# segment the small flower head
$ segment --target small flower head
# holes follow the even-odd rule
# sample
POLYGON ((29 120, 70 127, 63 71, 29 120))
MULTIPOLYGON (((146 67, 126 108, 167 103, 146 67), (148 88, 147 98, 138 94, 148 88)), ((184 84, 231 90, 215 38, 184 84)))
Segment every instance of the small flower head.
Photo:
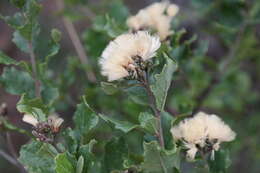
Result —
POLYGON ((162 2, 158 3, 155 3, 141 10, 134 16, 129 17, 127 21, 127 25, 133 30, 135 31, 139 30, 148 29, 156 30, 161 40, 165 40, 172 32, 170 30, 170 25, 172 20, 174 16, 178 13, 179 9, 175 4, 170 4, 166 2, 162 2))
POLYGON ((50 126, 53 132, 55 133, 59 132, 60 127, 64 120, 57 115, 58 114, 52 114, 54 115, 50 115, 48 118, 48 123, 50 126))
POLYGON ((23 117, 23 121, 32 125, 33 127, 32 133, 39 141, 46 142, 52 142, 54 137, 54 134, 58 133, 60 129, 60 127, 64 120, 57 115, 56 114, 50 115, 46 121, 40 121, 32 115, 28 114, 25 114, 23 117))
POLYGON ((210 115, 200 112, 192 118, 188 118, 179 123, 180 124, 170 129, 174 139, 182 141, 188 149, 187 154, 188 159, 193 160, 198 150, 204 153, 212 152, 212 154, 219 149, 220 143, 224 142, 228 142, 234 140, 236 134, 231 130, 229 126, 224 123, 218 116, 214 115, 210 115))
POLYGON ((115 40, 111 41, 102 53, 101 58, 99 62, 101 66, 101 74, 108 77, 108 81, 112 81, 120 79, 126 77, 131 77, 137 79, 140 71, 142 71, 146 67, 145 62, 156 55, 156 52, 159 48, 161 44, 158 37, 151 36, 148 32, 144 31, 137 31, 139 32, 125 34, 118 36, 115 40))

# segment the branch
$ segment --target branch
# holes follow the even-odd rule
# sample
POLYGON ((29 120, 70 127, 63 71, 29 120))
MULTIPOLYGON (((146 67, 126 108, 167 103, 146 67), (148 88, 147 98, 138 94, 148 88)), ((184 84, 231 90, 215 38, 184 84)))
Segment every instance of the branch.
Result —
POLYGON ((41 84, 40 80, 38 80, 37 74, 37 70, 36 59, 32 45, 32 44, 30 41, 28 45, 29 45, 30 57, 30 59, 32 67, 32 76, 34 80, 35 90, 35 96, 39 98, 41 98, 41 84))
POLYGON ((12 157, 2 151, 2 156, 12 163, 13 164, 20 169, 21 173, 27 173, 27 172, 23 166, 18 160, 18 156, 15 150, 15 148, 9 132, 6 132, 6 134, 7 146, 12 156, 12 157))
POLYGON ((1 156, 12 164, 18 167, 20 167, 17 165, 17 161, 11 156, 2 150, 0 150, 0 156, 1 156))
POLYGON ((9 132, 6 132, 6 136, 7 144, 9 150, 12 156, 17 159, 18 157, 17 152, 16 154, 15 147, 14 146, 9 132))
MULTIPOLYGON (((89 59, 87 55, 81 42, 75 27, 72 22, 65 17, 62 17, 62 20, 67 31, 75 49, 79 58, 80 62, 85 65, 89 65, 89 67, 87 69, 86 75, 88 80, 94 83, 96 82, 96 77, 93 71, 92 70, 89 60, 89 59)), ((63 0, 56 0, 57 7, 59 11, 63 11, 64 9, 64 4, 63 0)))

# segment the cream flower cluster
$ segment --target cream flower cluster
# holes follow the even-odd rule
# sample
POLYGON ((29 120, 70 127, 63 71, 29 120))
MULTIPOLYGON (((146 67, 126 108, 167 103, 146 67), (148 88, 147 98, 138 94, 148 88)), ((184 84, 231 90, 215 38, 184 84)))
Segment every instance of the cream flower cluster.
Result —
POLYGON ((140 58, 143 62, 155 56, 156 52, 159 48, 161 44, 159 38, 155 36, 151 36, 147 31, 139 31, 135 33, 131 33, 123 34, 119 36, 114 40, 110 42, 103 52, 101 58, 99 62, 101 66, 101 71, 102 75, 108 77, 108 81, 112 81, 129 76, 132 72, 132 75, 136 75, 136 70, 137 66, 136 65, 135 58, 140 58))
POLYGON ((195 158, 197 151, 202 150, 207 151, 205 152, 211 151, 214 158, 214 151, 218 151, 220 143, 234 140, 236 134, 231 130, 229 126, 224 123, 218 116, 214 115, 209 115, 203 112, 199 112, 192 118, 188 118, 179 123, 178 125, 173 127, 171 130, 174 140, 181 140, 188 149, 187 154, 187 158, 191 160, 195 158))
MULTIPOLYGON (((52 128, 54 132, 57 132, 59 128, 63 122, 64 120, 57 115, 55 114, 53 114, 48 117, 47 124, 52 128)), ((34 116, 29 114, 26 114, 24 115, 22 120, 27 123, 32 125, 36 128, 39 123, 39 122, 34 116)))
POLYGON ((172 32, 170 30, 172 18, 178 13, 179 9, 175 4, 170 4, 167 2, 161 2, 159 3, 155 3, 141 10, 134 16, 129 17, 127 21, 127 25, 133 30, 135 31, 139 30, 148 29, 156 30, 161 40, 165 40, 172 32))

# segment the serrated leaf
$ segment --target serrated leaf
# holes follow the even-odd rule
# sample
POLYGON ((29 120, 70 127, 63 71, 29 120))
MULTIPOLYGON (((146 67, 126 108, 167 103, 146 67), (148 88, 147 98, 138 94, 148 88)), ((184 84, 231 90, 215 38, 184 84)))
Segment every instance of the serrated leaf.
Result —
POLYGON ((139 118, 140 126, 147 131, 152 134, 156 134, 158 128, 157 127, 157 122, 155 117, 151 114, 146 112, 142 112, 141 114, 140 112, 139 118))
POLYGON ((18 65, 19 63, 15 60, 11 58, 6 55, 1 51, 0 52, 0 64, 9 65, 18 65))
POLYGON ((27 98, 26 95, 22 95, 18 103, 17 104, 17 110, 21 113, 33 115, 38 121, 45 121, 47 117, 48 113, 48 108, 43 104, 41 99, 38 98, 32 99, 27 98))
POLYGON ((29 73, 18 70, 13 67, 5 67, 3 73, 0 78, 0 82, 1 84, 5 89, 8 93, 16 95, 20 95, 24 93, 27 93, 29 97, 33 97, 34 95, 34 81, 30 75, 29 73))
POLYGON ((76 173, 75 170, 76 169, 74 164, 72 160, 71 162, 71 158, 69 158, 68 153, 61 153, 63 154, 58 154, 55 158, 55 169, 56 173, 76 173))
POLYGON ((114 118, 100 114, 99 113, 99 117, 103 119, 104 121, 109 122, 115 125, 115 128, 124 132, 125 133, 127 133, 136 128, 140 126, 139 125, 131 123, 131 122, 126 121, 118 120, 114 118))
POLYGON ((86 134, 87 133, 97 125, 99 120, 98 116, 91 110, 91 108, 84 103, 82 103, 77 105, 77 109, 75 113, 73 119, 77 130, 78 129, 82 134, 86 134))
POLYGON ((172 150, 165 150, 161 149, 161 148, 156 141, 155 141, 148 143, 144 143, 144 161, 141 166, 142 168, 144 173, 170 173, 174 172, 175 169, 179 169, 180 162, 180 158, 179 151, 174 149, 172 150))
POLYGON ((163 68, 161 73, 155 75, 155 82, 152 86, 151 84, 151 89, 154 94, 155 95, 157 108, 161 111, 165 110, 164 109, 164 106, 165 104, 168 91, 169 88, 171 84, 173 74, 177 69, 177 64, 173 60, 168 57, 168 55, 164 54, 165 60, 166 58, 166 63, 163 68))
POLYGON ((54 147, 52 145, 35 141, 32 142, 28 144, 24 145, 23 145, 20 151, 20 155, 19 160, 25 167, 28 172, 39 173, 55 173, 54 168, 55 167, 54 160, 55 157, 58 153, 54 147))

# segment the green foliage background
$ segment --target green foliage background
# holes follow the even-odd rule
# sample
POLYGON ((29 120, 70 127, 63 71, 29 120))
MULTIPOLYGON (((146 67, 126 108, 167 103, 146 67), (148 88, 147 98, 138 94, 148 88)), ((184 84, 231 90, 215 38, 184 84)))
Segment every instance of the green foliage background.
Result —
MULTIPOLYGON (((33 69, 28 58, 22 58, 10 57, 4 52, 0 51, 0 62, 3 68, 0 79, 1 89, 8 94, 22 96, 17 104, 18 111, 22 113, 32 113, 43 121, 49 113, 57 112, 66 119, 66 123, 58 139, 65 138, 59 141, 56 148, 49 144, 45 144, 34 141, 21 147, 19 160, 26 166, 30 172, 39 173, 81 173, 102 173, 129 168, 135 170, 144 169, 153 173, 163 172, 162 168, 157 165, 162 159, 168 172, 175 172, 181 167, 185 173, 203 172, 200 164, 186 162, 179 166, 180 160, 172 159, 184 153, 176 150, 169 133, 170 123, 178 118, 192 113, 195 108, 219 115, 228 123, 237 134, 236 140, 224 147, 227 151, 222 150, 216 154, 217 162, 209 164, 212 172, 248 172, 253 173, 260 172, 260 150, 259 146, 260 140, 259 126, 260 118, 260 97, 259 93, 260 85, 260 1, 234 0, 191 0, 186 2, 176 1, 180 6, 180 12, 172 22, 172 26, 175 32, 170 39, 170 48, 165 45, 161 47, 153 74, 157 74, 154 80, 161 84, 160 88, 156 85, 151 89, 159 97, 158 108, 165 106, 163 114, 163 123, 166 140, 166 150, 157 150, 158 144, 154 141, 154 118, 149 111, 145 112, 148 108, 147 101, 147 96, 141 87, 135 86, 135 83, 107 83, 105 78, 101 77, 98 61, 103 50, 109 41, 128 30, 125 22, 128 16, 138 10, 134 6, 137 1, 104 0, 97 3, 93 3, 80 0, 69 0, 65 1, 66 10, 52 13, 56 20, 62 23, 62 17, 77 23, 88 23, 82 28, 78 29, 80 37, 90 61, 87 66, 80 62, 74 49, 66 50, 66 44, 72 47, 66 31, 50 28, 40 10, 46 8, 44 1, 39 1, 40 5, 34 0, 12 0, 0 3, 0 5, 10 3, 16 6, 15 10, 21 9, 22 13, 6 14, 1 12, 1 17, 14 31, 12 41, 21 52, 27 57, 32 48, 37 58, 37 76, 33 76, 33 69), (41 81, 41 92, 42 100, 35 99, 35 77, 41 81), (93 71, 97 78, 97 84, 86 79, 86 75, 89 71, 93 71), (169 88, 169 92, 166 101, 164 95, 169 88), (91 9, 91 15, 87 13, 85 8, 91 9), (226 157, 228 151, 231 157, 226 157), (59 155, 59 151, 66 151, 59 155)), ((8 164, 1 159, 0 170, 7 169, 8 164)), ((150 4, 150 2, 142 2, 138 7, 150 4)), ((55 2, 49 1, 51 5, 55 6, 55 2)), ((4 146, 4 142, 0 142, 0 147, 4 146)), ((6 98, 0 98, 4 102, 6 98)))

